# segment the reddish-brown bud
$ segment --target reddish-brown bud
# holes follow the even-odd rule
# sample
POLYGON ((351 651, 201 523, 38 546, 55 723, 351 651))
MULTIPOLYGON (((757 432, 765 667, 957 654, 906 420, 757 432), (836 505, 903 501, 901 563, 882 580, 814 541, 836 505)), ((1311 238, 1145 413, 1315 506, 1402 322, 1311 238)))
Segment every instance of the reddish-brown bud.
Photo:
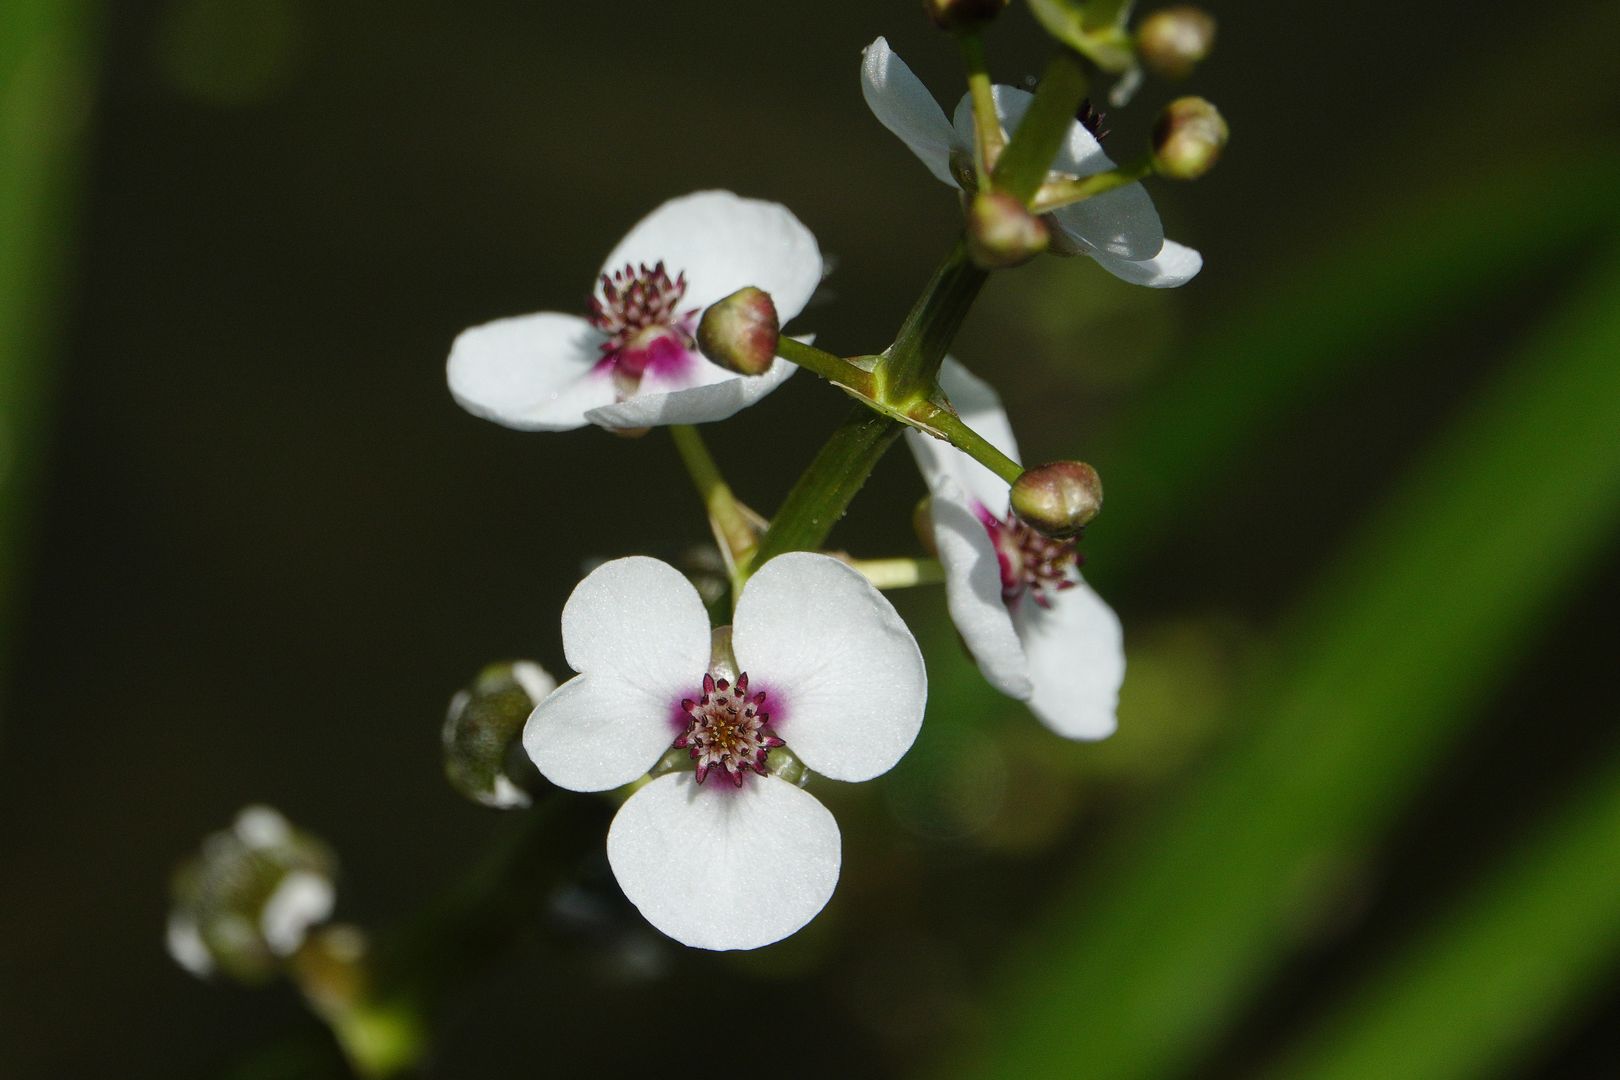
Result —
POLYGON ((1212 49, 1216 28, 1215 20, 1209 13, 1191 5, 1178 5, 1155 12, 1142 21, 1137 29, 1136 40, 1138 55, 1148 69, 1165 78, 1180 79, 1187 77, 1212 49))
POLYGON ((977 265, 985 269, 1000 269, 1020 265, 1046 250, 1050 242, 1050 235, 1047 225, 1013 196, 999 192, 982 192, 973 196, 967 211, 967 231, 971 256, 977 265))
POLYGON ((1067 538, 1077 534, 1099 513, 1102 502, 1102 487, 1097 473, 1089 464, 1076 461, 1059 461, 1026 470, 1011 487, 1011 506, 1021 519, 1043 534, 1056 538, 1067 538))
POLYGON ((775 357, 780 328, 777 312, 770 294, 748 285, 722 299, 704 311, 696 335, 698 346, 703 355, 717 365, 740 374, 754 376, 762 374, 771 367, 775 357))
POLYGON ((1215 165, 1229 138, 1228 125, 1215 107, 1204 98, 1188 96, 1176 99, 1166 106, 1155 124, 1152 135, 1154 168, 1159 175, 1170 179, 1191 180, 1202 176, 1215 165))

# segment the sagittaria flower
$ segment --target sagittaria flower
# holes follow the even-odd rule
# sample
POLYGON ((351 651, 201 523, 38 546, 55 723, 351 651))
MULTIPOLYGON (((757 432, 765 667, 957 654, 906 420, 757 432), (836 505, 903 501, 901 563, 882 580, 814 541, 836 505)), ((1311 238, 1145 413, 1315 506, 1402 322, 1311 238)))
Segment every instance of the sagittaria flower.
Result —
POLYGON ((502 319, 466 330, 454 341, 447 367, 450 392, 466 410, 509 427, 530 430, 568 430, 592 423, 612 429, 722 420, 776 389, 795 369, 780 357, 764 375, 743 378, 701 357, 693 338, 702 309, 747 285, 770 292, 782 323, 799 314, 822 278, 823 260, 813 235, 786 207, 721 191, 705 191, 670 200, 641 220, 607 257, 584 316, 549 312, 502 319))
MULTIPOLYGON (((1203 262, 1197 251, 1165 238, 1157 212, 1146 190, 1138 181, 1054 210, 1045 216, 1052 227, 1054 253, 1086 253, 1118 278, 1136 284, 1160 288, 1180 286, 1198 274, 1203 262)), ((939 180, 960 188, 975 175, 972 97, 964 95, 951 122, 920 80, 880 37, 864 50, 862 85, 865 100, 881 123, 902 140, 939 180)), ((1116 167, 1090 129, 1078 120, 1072 124, 1052 166, 1053 172, 1074 177, 1086 177, 1116 167)), ((995 85, 992 92, 998 117, 1006 131, 1015 132, 1034 96, 1013 87, 995 85)))
POLYGON ((840 781, 865 781, 890 769, 913 743, 922 722, 927 683, 918 645, 889 602, 858 573, 830 556, 790 552, 768 562, 749 579, 738 600, 730 632, 712 631, 700 595, 676 569, 656 559, 635 556, 605 563, 579 583, 563 609, 562 630, 567 661, 578 673, 535 707, 524 732, 524 746, 543 775, 560 787, 578 791, 605 791, 637 781, 664 760, 691 766, 660 774, 633 793, 616 815, 606 840, 610 865, 624 893, 659 931, 689 946, 719 950, 756 948, 788 936, 814 917, 831 897, 840 868, 840 834, 832 815, 818 800, 773 770, 784 746, 808 769, 840 781))
MULTIPOLYGON (((966 454, 938 440, 908 430, 907 439, 928 486, 935 543, 945 574, 947 603, 953 620, 985 678, 1002 693, 1023 701, 1048 728, 1069 739, 1100 739, 1115 731, 1117 698, 1125 667, 1120 620, 1081 578, 1075 540, 1051 540, 1020 520, 1010 508, 1007 484, 966 454)), ((947 358, 939 380, 964 422, 1016 461, 1018 449, 1006 415, 994 390, 953 360, 947 358)))

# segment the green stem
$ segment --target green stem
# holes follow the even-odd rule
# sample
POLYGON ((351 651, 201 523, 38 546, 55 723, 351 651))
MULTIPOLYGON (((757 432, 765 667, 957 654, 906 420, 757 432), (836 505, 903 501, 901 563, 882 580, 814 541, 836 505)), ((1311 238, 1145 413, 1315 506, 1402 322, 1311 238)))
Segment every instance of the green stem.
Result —
POLYGON ((993 178, 994 187, 1029 203, 1044 182, 1061 145, 1075 119, 1076 110, 1087 92, 1089 82, 1078 55, 1061 47, 1047 67, 1028 110, 997 164, 993 178))
POLYGON ((681 458, 703 501, 718 542, 726 556, 728 566, 734 566, 748 557, 756 543, 755 531, 722 476, 697 429, 690 425, 671 425, 670 432, 681 458))
POLYGON ((851 390, 864 397, 872 396, 874 381, 871 372, 857 366, 850 361, 791 338, 783 336, 778 342, 777 355, 835 384, 851 390))
POLYGON ((903 324, 894 343, 883 355, 876 370, 878 400, 899 409, 930 397, 940 365, 988 274, 971 263, 965 238, 959 238, 954 248, 938 269, 903 324))
POLYGON ((849 564, 879 589, 892 589, 939 583, 944 580, 943 567, 938 559, 898 557, 883 559, 849 560, 849 564))
POLYGON ((751 559, 743 567, 744 575, 779 554, 796 550, 812 550, 821 546, 878 461, 904 429, 900 424, 858 403, 841 426, 837 428, 788 495, 751 559))
POLYGON ((976 31, 964 31, 957 35, 963 62, 966 69, 975 127, 975 163, 980 190, 990 190, 991 173, 1006 145, 1006 138, 995 106, 991 80, 988 71, 981 35, 976 31))
POLYGON ((1151 159, 1145 159, 1139 162, 1082 178, 1062 180, 1043 184, 1030 204, 1030 209, 1036 213, 1046 213, 1063 206, 1067 206, 1135 182, 1150 174, 1153 170, 1151 159))
POLYGON ((1009 484, 1013 484, 1024 471, 1021 465, 998 449, 961 420, 955 413, 937 406, 932 406, 914 417, 920 430, 935 437, 940 438, 961 450, 1009 484))

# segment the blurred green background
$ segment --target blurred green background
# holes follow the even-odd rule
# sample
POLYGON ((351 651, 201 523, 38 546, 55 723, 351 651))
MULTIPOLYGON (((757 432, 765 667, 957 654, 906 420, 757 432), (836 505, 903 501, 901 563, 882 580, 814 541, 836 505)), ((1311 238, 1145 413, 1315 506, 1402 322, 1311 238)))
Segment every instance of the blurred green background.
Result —
MULTIPOLYGON (((1131 659, 1118 736, 1100 745, 1065 745, 979 682, 930 590, 896 596, 929 652, 930 716, 915 751, 878 783, 817 786, 845 831, 845 877, 824 915, 792 940, 748 956, 698 955, 662 940, 625 908, 600 860, 549 905, 508 961, 454 1003, 434 1074, 707 1072, 732 1060, 786 1074, 1065 1077, 1607 1077, 1620 1069, 1620 768, 1613 604, 1620 582, 1620 140, 1612 71, 1620 8, 1596 0, 1498 8, 1455 0, 1381 10, 1258 2, 1220 6, 1217 53, 1188 84, 1220 105, 1235 133, 1225 161, 1198 185, 1152 187, 1170 234, 1205 252, 1204 274, 1172 294, 1124 287, 1086 260, 1048 260, 993 279, 954 351, 1002 389, 1029 458, 1087 457, 1108 483, 1108 509, 1087 538, 1088 576, 1123 615, 1131 659), (734 1009, 750 1038, 713 1048, 689 1024, 692 1004, 734 1009)), ((0 1054, 6 1077, 219 1075, 269 1039, 325 1044, 291 990, 206 986, 176 969, 160 945, 169 869, 247 801, 267 801, 333 843, 343 858, 339 916, 385 926, 455 878, 503 823, 451 793, 437 755, 442 703, 488 659, 528 655, 563 673, 556 614, 586 560, 638 551, 674 558, 707 533, 666 436, 522 435, 471 418, 448 399, 442 360, 459 329, 506 314, 579 307, 601 258, 628 226, 663 198, 714 185, 787 203, 815 232, 836 270, 801 324, 839 353, 880 348, 951 241, 955 200, 868 114, 857 87, 859 48, 883 33, 949 107, 962 89, 953 51, 908 2, 728 6, 240 0, 7 0, 0 21, 0 907, 0 1054)), ((708 437, 740 496, 768 511, 844 410, 842 398, 804 376, 708 437)), ((833 541, 865 556, 908 552, 917 474, 899 451, 884 462, 833 541)), ((987 42, 999 82, 1039 72, 1047 46, 1017 4, 987 42)), ((1107 140, 1129 159, 1171 88, 1151 81, 1107 140)))

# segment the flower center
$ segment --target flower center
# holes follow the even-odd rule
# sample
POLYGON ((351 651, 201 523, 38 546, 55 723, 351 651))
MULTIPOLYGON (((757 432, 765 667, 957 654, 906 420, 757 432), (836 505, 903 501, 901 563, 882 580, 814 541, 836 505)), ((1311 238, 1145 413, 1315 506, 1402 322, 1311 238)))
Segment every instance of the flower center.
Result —
POLYGON ((672 743, 675 748, 687 749, 696 766, 696 780, 701 785, 712 768, 720 767, 734 786, 741 787, 746 770, 766 776, 766 762, 769 750, 785 744, 770 731, 770 716, 763 708, 767 696, 763 691, 749 697, 747 673, 741 673, 733 687, 723 678, 717 680, 710 674, 705 674, 702 681, 702 694, 697 700, 685 699, 680 704, 688 719, 688 728, 672 743))
POLYGON ((672 280, 661 260, 653 266, 631 264, 600 279, 600 295, 588 300, 588 320, 608 337, 600 346, 603 357, 598 367, 608 367, 621 394, 634 393, 648 370, 663 375, 680 374, 691 362, 698 309, 679 310, 688 286, 683 272, 678 272, 672 280))
POLYGON ((1011 606, 1027 593, 1042 608, 1050 608, 1052 594, 1074 587, 1076 582, 1071 572, 1079 567, 1083 560, 1078 551, 1078 537, 1061 540, 1045 536, 1009 510, 1004 521, 981 507, 978 514, 996 549, 1001 574, 1003 599, 1011 606))

